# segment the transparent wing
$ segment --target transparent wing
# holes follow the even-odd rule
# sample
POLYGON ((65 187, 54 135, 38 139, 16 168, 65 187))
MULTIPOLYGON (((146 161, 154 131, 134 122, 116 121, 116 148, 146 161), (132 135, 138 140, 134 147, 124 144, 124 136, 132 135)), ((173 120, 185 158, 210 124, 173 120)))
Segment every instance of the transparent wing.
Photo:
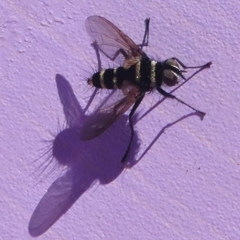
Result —
POLYGON ((131 39, 113 24, 108 20, 102 17, 98 16, 91 16, 87 18, 85 23, 86 29, 93 42, 96 42, 100 50, 110 59, 117 62, 122 64, 125 58, 129 58, 134 57, 134 58, 141 57, 143 53, 139 46, 135 44, 133 40, 131 39), (119 52, 123 51, 127 55, 125 56, 119 52))
POLYGON ((140 91, 138 87, 134 85, 130 85, 128 81, 125 81, 125 85, 124 83, 123 86, 122 90, 125 96, 123 98, 109 106, 106 107, 106 105, 102 104, 101 108, 94 112, 88 119, 85 123, 82 130, 81 139, 85 141, 90 140, 100 135, 106 130, 122 115, 132 106, 141 95, 140 91))

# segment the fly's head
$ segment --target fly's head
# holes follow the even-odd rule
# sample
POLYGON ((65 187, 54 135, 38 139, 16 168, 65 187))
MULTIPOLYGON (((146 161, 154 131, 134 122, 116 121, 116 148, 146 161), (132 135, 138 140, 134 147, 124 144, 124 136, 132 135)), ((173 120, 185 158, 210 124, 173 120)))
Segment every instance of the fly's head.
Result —
POLYGON ((174 85, 178 84, 178 80, 179 76, 182 76, 179 66, 178 62, 175 59, 171 58, 169 59, 168 59, 163 62, 162 79, 163 83, 167 85, 168 86, 174 86, 174 85))

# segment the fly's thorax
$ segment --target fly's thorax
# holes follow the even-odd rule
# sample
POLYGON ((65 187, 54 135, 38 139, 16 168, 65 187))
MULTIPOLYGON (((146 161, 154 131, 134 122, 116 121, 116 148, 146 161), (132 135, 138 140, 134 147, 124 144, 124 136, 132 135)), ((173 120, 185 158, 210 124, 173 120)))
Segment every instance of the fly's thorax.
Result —
POLYGON ((161 78, 162 76, 162 82, 168 86, 173 86, 177 84, 178 84, 178 79, 180 71, 179 65, 177 61, 175 59, 171 58, 164 61, 162 67, 162 73, 161 78))

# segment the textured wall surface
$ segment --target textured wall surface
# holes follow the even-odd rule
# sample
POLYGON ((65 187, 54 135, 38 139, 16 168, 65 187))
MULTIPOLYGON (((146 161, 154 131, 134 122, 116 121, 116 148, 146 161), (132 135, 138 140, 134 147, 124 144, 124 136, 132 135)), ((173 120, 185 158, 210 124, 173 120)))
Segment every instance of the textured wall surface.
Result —
MULTIPOLYGON (((240 239, 240 171, 239 136, 240 102, 239 59, 240 6, 239 1, 144 1, 77 1, 26 1, 10 1, 2 0, 0 4, 0 133, 0 154, 1 158, 0 179, 0 225, 1 239, 31 239, 28 228, 31 215, 30 230, 31 235, 41 235, 38 239, 240 239), (86 79, 97 69, 96 56, 85 28, 85 19, 91 15, 100 15, 109 19, 135 41, 140 44, 143 34, 145 17, 151 17, 149 48, 145 48, 146 53, 154 59, 161 60, 174 56, 178 58, 187 65, 200 65, 212 60, 213 64, 210 69, 204 70, 175 92, 176 96, 193 106, 207 113, 203 121, 196 115, 191 115, 192 110, 168 98, 135 124, 136 134, 129 158, 133 166, 123 170, 120 161, 128 142, 129 130, 124 116, 99 138, 89 142, 80 142, 77 131, 62 131, 66 126, 72 127, 84 117, 82 110, 86 105, 93 91, 86 83, 86 79), (63 144, 58 148, 58 152, 67 164, 73 166, 66 169, 58 165, 56 158, 52 158, 53 139, 63 133, 63 141, 70 143, 67 147, 63 144), (55 80, 55 74, 61 74, 66 78, 58 77, 58 86, 55 80), (148 148, 157 136, 155 143, 148 148), (149 150, 141 157, 146 149, 149 150)), ((147 95, 137 112, 139 118, 162 97, 156 92, 147 95)), ((100 92, 96 97, 91 108, 104 98, 104 93, 100 92)), ((103 67, 113 66, 112 62, 103 57, 102 61, 103 67)))

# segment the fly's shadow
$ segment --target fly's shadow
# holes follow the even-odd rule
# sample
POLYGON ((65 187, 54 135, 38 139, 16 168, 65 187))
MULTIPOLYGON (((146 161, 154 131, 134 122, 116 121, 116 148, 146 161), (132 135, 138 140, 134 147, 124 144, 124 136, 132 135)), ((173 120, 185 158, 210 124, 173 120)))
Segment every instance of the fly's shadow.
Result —
POLYGON ((126 128, 127 117, 123 116, 117 123, 117 129, 113 126, 108 132, 91 141, 81 141, 80 138, 83 124, 87 117, 74 94, 69 82, 62 76, 57 73, 56 78, 57 87, 65 118, 67 127, 63 130, 59 132, 53 141, 52 154, 55 160, 62 165, 68 166, 67 170, 64 175, 54 181, 40 201, 33 213, 30 220, 28 228, 30 235, 35 237, 41 235, 51 227, 63 214, 67 212, 77 199, 83 195, 94 183, 99 182, 99 184, 108 184, 117 178, 122 172, 126 166, 133 166, 136 162, 134 158, 139 147, 139 144, 136 137, 134 144, 135 151, 132 151, 131 156, 132 161, 125 165, 120 162, 121 155, 125 148, 125 141, 126 137, 124 128, 126 128))

